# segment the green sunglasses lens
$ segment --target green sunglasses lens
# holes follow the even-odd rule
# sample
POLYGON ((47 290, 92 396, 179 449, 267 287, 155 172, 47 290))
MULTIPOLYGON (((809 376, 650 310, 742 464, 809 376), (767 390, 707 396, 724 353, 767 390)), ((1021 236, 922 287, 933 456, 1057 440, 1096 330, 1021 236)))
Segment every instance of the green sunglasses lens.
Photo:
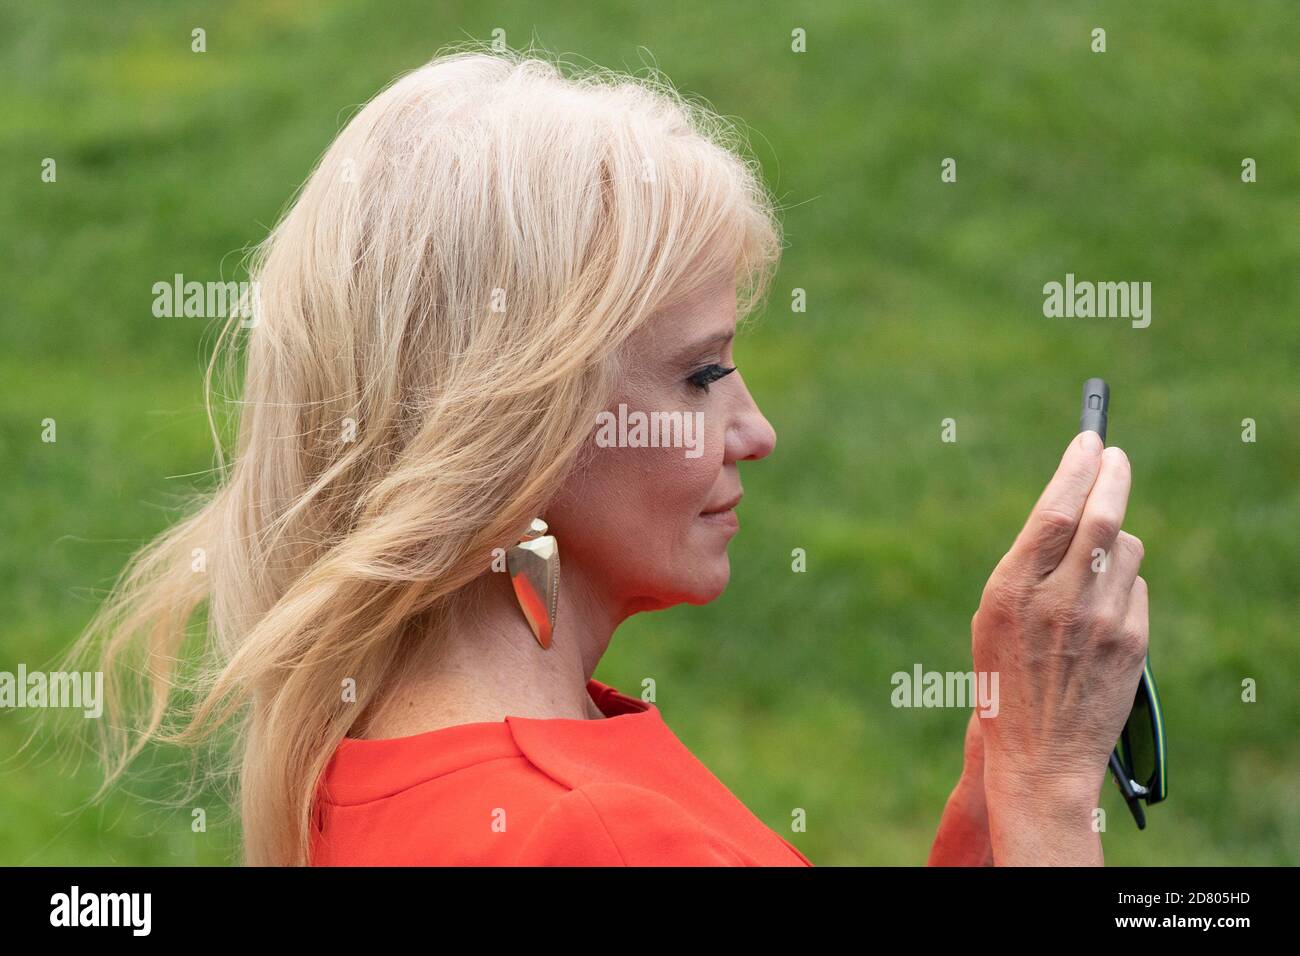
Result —
POLYGON ((1124 730, 1126 769, 1130 771, 1132 780, 1149 789, 1153 786, 1157 767, 1154 726, 1148 698, 1140 690, 1136 697, 1135 704, 1124 730))

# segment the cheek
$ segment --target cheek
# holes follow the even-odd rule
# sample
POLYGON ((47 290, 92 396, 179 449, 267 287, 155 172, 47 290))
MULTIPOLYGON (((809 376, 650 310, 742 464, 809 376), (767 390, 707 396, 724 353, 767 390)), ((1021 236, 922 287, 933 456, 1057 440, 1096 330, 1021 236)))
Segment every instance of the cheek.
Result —
POLYGON ((638 495, 653 518, 667 526, 688 522, 710 503, 720 469, 720 457, 712 454, 709 446, 706 442, 697 457, 688 457, 685 449, 643 449, 639 467, 633 480, 639 484, 638 495))
POLYGON ((718 495, 716 490, 722 470, 724 454, 724 436, 706 414, 683 435, 683 447, 650 447, 619 449, 615 466, 618 475, 641 514, 642 532, 647 540, 655 540, 668 547, 681 544, 703 509, 716 502, 718 495))
POLYGON ((559 540, 562 556, 582 563, 593 576, 619 579, 627 586, 648 584, 685 560, 684 551, 694 546, 700 511, 713 503, 723 460, 722 435, 711 433, 706 425, 702 440, 693 448, 597 448, 573 474, 548 512, 548 518, 559 540))
POLYGON ((645 547, 652 542, 659 544, 678 536, 707 505, 720 468, 720 457, 712 454, 707 442, 700 457, 690 458, 682 448, 621 448, 599 449, 575 475, 554 506, 557 519, 580 519, 584 539, 603 531, 612 539, 637 540, 645 547))

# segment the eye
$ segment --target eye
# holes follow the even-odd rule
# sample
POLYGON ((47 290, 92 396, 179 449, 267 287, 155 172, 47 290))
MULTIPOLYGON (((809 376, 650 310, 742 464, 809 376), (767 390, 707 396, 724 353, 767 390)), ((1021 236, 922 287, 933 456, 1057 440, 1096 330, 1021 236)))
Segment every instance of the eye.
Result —
POLYGON ((687 380, 692 386, 707 392, 709 384, 718 380, 735 371, 736 367, 727 367, 715 364, 710 364, 698 370, 690 375, 687 380))

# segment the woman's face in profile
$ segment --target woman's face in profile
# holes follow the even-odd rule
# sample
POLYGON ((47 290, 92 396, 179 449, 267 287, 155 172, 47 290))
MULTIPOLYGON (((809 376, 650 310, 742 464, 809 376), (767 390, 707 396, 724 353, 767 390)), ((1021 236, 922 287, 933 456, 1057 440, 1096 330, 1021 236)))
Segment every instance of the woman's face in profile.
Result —
POLYGON ((728 543, 738 529, 736 508, 743 490, 737 462, 768 456, 775 444, 775 431, 755 404, 732 358, 736 319, 736 290, 732 278, 717 280, 693 298, 657 314, 627 342, 623 355, 623 378, 612 407, 594 425, 591 456, 571 474, 545 517, 558 540, 566 576, 573 568, 604 603, 624 614, 667 607, 680 603, 702 604, 719 596, 729 579, 728 543))

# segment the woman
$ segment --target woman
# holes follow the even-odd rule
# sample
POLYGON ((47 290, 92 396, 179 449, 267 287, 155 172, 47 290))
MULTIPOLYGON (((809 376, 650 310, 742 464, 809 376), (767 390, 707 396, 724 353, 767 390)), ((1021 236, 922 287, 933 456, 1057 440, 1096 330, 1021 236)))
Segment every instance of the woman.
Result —
MULTIPOLYGON (((102 664, 117 699, 126 662, 142 653, 151 705, 136 735, 111 741, 110 781, 150 738, 195 742, 236 717, 246 860, 254 864, 809 864, 797 849, 762 824, 672 735, 655 707, 591 679, 617 625, 636 612, 711 601, 725 589, 742 488, 738 464, 769 455, 776 439, 733 362, 735 323, 762 299, 779 254, 779 230, 766 189, 721 119, 663 85, 597 72, 570 79, 541 59, 471 50, 449 54, 402 78, 359 112, 327 151, 294 204, 258 252, 253 320, 228 323, 221 344, 248 335, 236 458, 212 498, 141 554, 84 639, 106 638, 102 664), (162 730, 185 626, 205 605, 212 655, 194 690, 197 703, 179 733, 162 730)), ((941 820, 931 863, 1100 862, 1090 813, 1145 655, 1145 601, 1135 540, 1119 531, 1129 481, 1123 454, 1076 441, 1014 548, 994 574, 972 627, 976 668, 1002 672, 1000 716, 968 725, 965 769, 941 820), (1078 562, 1096 546, 1119 553, 1104 581, 1078 562)))

